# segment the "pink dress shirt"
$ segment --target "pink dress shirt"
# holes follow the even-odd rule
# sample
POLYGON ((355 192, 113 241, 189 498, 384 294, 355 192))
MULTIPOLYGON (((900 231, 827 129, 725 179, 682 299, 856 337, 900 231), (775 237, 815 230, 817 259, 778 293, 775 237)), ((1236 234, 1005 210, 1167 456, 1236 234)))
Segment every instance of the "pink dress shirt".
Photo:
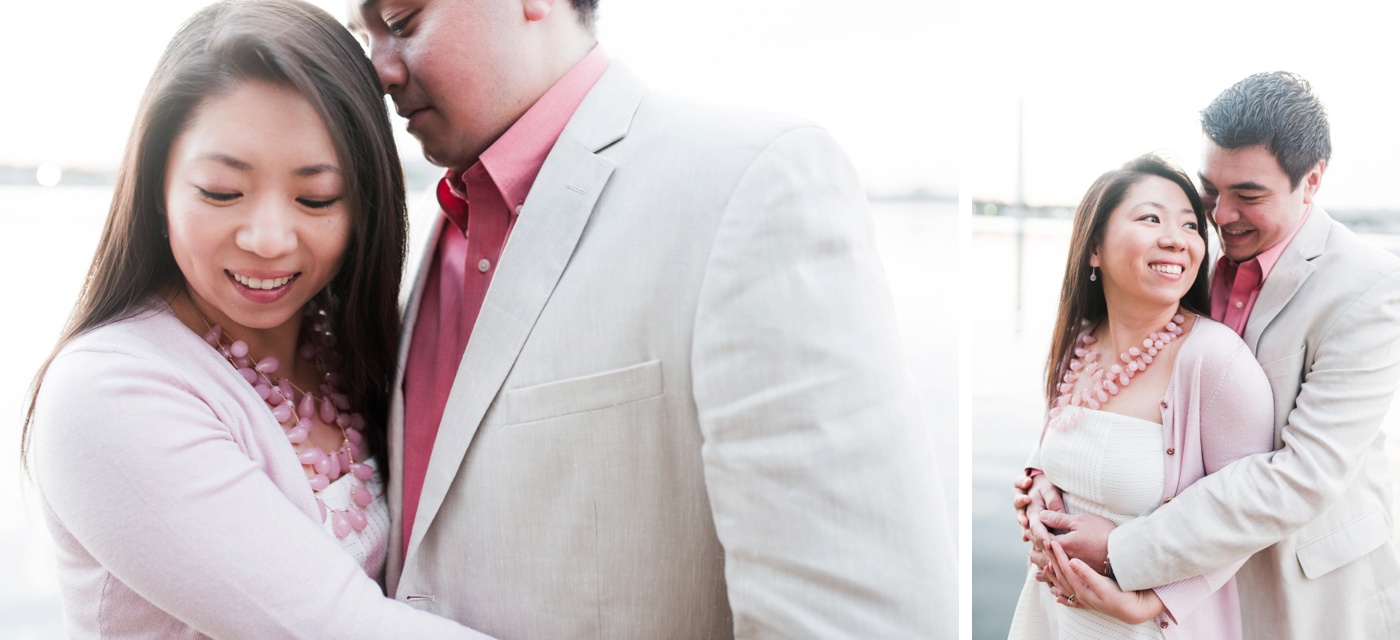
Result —
POLYGON ((1242 263, 1234 263, 1222 254, 1218 260, 1211 286, 1211 317, 1234 331, 1238 335, 1243 336, 1246 324, 1264 281, 1307 219, 1311 209, 1310 205, 1289 236, 1255 257, 1242 263))
POLYGON ((601 46, 597 46, 560 79, 468 169, 458 175, 450 171, 438 184, 437 197, 449 227, 441 229, 426 282, 402 382, 404 394, 403 539, 406 554, 431 452, 459 365, 499 259, 514 222, 546 158, 580 103, 607 68, 610 60, 601 46))

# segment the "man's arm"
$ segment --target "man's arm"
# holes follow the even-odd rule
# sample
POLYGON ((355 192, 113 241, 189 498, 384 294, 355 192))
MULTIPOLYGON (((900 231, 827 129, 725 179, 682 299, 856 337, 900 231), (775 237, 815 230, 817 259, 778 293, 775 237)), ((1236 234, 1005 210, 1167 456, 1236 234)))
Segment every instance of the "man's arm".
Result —
POLYGON ((728 595, 737 637, 951 637, 956 631, 956 566, 931 461, 931 447, 903 363, 890 300, 878 260, 863 191, 844 155, 824 131, 809 126, 788 131, 762 151, 735 189, 711 249, 695 322, 692 371, 708 493, 716 529, 724 550, 728 595))
POLYGON ((1376 445, 1382 421, 1395 391, 1400 365, 1400 275, 1392 273, 1353 301, 1325 331, 1282 434, 1283 447, 1274 453, 1248 457, 1202 479, 1148 517, 1137 519, 1113 531, 1107 547, 1119 582, 1126 589, 1144 588, 1215 570, 1281 540, 1328 510, 1363 468, 1363 456, 1376 445))

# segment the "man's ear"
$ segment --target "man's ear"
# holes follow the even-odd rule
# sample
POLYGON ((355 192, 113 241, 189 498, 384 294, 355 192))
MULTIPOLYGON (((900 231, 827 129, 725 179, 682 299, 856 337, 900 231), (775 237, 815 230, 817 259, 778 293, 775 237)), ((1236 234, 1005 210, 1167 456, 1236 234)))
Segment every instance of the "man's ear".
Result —
POLYGON ((537 22, 543 20, 553 9, 555 4, 555 0, 523 0, 524 17, 531 22, 537 22))
POLYGON ((1325 171, 1327 161, 1324 159, 1317 162, 1301 180, 1300 185, 1304 189, 1303 200, 1304 204, 1311 204, 1316 194, 1320 187, 1320 182, 1325 171))

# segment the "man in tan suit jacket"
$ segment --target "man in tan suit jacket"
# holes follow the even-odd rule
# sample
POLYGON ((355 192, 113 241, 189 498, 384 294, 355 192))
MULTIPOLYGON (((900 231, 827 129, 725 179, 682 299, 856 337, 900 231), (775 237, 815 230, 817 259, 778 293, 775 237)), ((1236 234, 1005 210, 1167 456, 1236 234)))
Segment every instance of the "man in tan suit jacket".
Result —
MULTIPOLYGON (((1259 287, 1242 333, 1269 377, 1275 400, 1276 452, 1249 457, 1195 483, 1152 514, 1113 529, 1094 519, 1042 511, 1040 519, 1051 528, 1072 530, 1057 537, 1071 554, 1098 568, 1106 562, 1122 589, 1147 589, 1211 571, 1256 553, 1237 574, 1245 638, 1350 639, 1400 637, 1400 563, 1393 537, 1392 482, 1381 426, 1400 377, 1400 259, 1360 240, 1314 203, 1330 153, 1330 137, 1324 108, 1302 78, 1285 72, 1252 75, 1222 94, 1201 114, 1207 147, 1201 171, 1204 201, 1221 233, 1224 255, 1243 274, 1249 262, 1282 243, 1287 243, 1259 287)), ((1231 311, 1247 310, 1250 292, 1217 274, 1213 311, 1229 324, 1231 311)))
MULTIPOLYGON (((587 92, 543 162, 506 242, 450 389, 408 539, 393 538, 386 579, 392 596, 502 638, 952 637, 956 625, 955 569, 927 437, 902 359, 861 185, 848 161, 824 130, 792 119, 697 104, 654 94, 615 61, 587 92)), ((366 0, 357 19, 390 97, 425 96, 435 101, 427 116, 408 108, 430 159, 455 171, 465 170, 595 46, 586 0, 366 0)), ((396 387, 390 427, 391 507, 400 519, 404 436, 424 425, 404 424, 404 392, 396 387)), ((424 289, 421 276, 407 307, 404 336, 414 336, 424 289)), ((445 224, 439 221, 420 275, 426 274, 445 224)))

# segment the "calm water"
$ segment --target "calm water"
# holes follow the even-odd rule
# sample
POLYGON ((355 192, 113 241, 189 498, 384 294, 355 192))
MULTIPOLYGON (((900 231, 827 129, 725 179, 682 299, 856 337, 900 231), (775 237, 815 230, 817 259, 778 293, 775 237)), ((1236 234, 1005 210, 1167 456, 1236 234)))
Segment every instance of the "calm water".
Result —
MULTIPOLYGON (((963 324, 969 375, 962 380, 972 453, 971 485, 972 609, 973 638, 977 640, 1004 639, 1026 572, 1026 543, 1022 542, 1010 503, 1011 485, 1040 434, 1042 379, 1068 247, 1070 226, 1067 220, 1026 220, 1018 310, 1015 222, 1011 219, 972 217, 968 255, 974 257, 978 281, 996 285, 978 286, 970 307, 979 309, 978 322, 963 324)), ((1386 420, 1393 470, 1400 471, 1395 434, 1400 418, 1400 403, 1394 404, 1386 420)), ((1393 251, 1399 246, 1394 236, 1375 236, 1368 239, 1393 251)))
MULTIPOLYGON (((31 483, 23 479, 16 455, 24 396, 32 375, 51 350, 87 268, 103 222, 110 193, 107 187, 67 187, 53 188, 0 186, 0 273, 8 274, 6 311, 0 318, 0 354, 7 366, 0 373, 0 550, 0 637, 21 640, 64 637, 52 549, 37 507, 38 501, 31 483)), ((893 295, 910 368, 920 388, 936 446, 938 466, 950 514, 957 514, 958 461, 956 363, 957 320, 944 302, 955 297, 957 238, 956 206, 950 203, 875 203, 877 239, 893 295)))

